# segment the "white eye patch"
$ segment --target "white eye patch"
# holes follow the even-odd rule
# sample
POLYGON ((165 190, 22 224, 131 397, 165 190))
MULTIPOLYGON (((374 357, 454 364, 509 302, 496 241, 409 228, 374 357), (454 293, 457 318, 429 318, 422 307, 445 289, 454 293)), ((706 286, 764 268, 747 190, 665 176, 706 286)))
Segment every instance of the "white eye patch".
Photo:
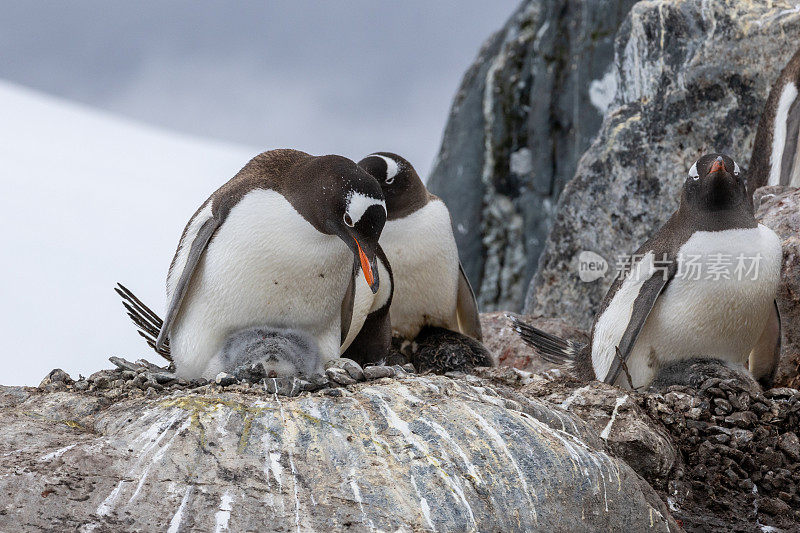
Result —
POLYGON ((398 163, 394 160, 388 157, 378 154, 371 154, 370 157, 378 157, 382 159, 386 162, 387 168, 386 175, 384 179, 386 184, 391 184, 394 182, 395 178, 399 172, 399 168, 398 163))
POLYGON ((740 174, 740 169, 737 163, 734 160, 734 175, 737 176, 740 174))
POLYGON ((370 197, 355 191, 350 191, 347 198, 346 214, 350 217, 353 225, 357 224, 368 208, 374 205, 380 205, 386 213, 385 202, 381 199, 370 197))
POLYGON ((696 180, 699 179, 699 176, 697 168, 697 162, 695 162, 690 169, 689 172, 688 176, 696 180))

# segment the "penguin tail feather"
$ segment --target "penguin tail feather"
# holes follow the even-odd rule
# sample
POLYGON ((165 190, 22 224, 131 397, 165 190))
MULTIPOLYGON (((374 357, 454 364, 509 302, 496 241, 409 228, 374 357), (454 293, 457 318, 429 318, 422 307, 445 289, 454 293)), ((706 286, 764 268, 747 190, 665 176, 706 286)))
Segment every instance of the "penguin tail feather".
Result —
POLYGON ((570 366, 574 365, 577 354, 584 348, 583 344, 558 337, 550 334, 531 325, 527 324, 512 316, 507 315, 511 321, 514 329, 524 342, 534 348, 539 356, 546 361, 557 365, 570 366))
POLYGON ((157 353, 168 361, 172 362, 168 339, 160 349, 156 347, 156 340, 163 325, 163 320, 137 297, 131 291, 121 284, 118 283, 114 290, 121 297, 123 306, 126 310, 128 316, 137 328, 138 334, 144 338, 148 345, 157 353))

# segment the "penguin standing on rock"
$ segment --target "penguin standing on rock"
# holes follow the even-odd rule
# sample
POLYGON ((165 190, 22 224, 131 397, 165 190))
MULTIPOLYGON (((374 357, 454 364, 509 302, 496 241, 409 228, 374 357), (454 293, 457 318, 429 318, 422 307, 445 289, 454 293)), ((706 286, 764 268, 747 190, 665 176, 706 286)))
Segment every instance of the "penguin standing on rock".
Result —
POLYGON ((376 152, 362 159, 358 164, 378 180, 381 186, 387 207, 387 221, 379 241, 392 267, 395 287, 390 310, 393 336, 409 341, 416 340, 418 355, 429 343, 434 349, 428 353, 436 359, 447 358, 448 362, 440 364, 416 358, 415 364, 421 372, 429 369, 437 371, 468 370, 472 367, 489 365, 488 353, 481 344, 482 334, 475 296, 460 264, 449 212, 443 201, 428 191, 412 165, 404 158, 389 152, 376 152), (442 341, 449 347, 442 348, 442 341))
POLYGON ((800 50, 798 50, 781 73, 772 88, 760 120, 754 143, 748 178, 748 190, 750 197, 757 188, 768 185, 780 185, 800 187, 800 50))
POLYGON ((594 320, 590 343, 585 346, 553 336, 515 319, 517 332, 546 359, 573 365, 578 376, 636 389, 649 385, 662 368, 677 361, 701 357, 713 358, 742 368, 749 363, 749 371, 761 382, 770 382, 780 351, 780 319, 775 301, 782 260, 781 242, 773 230, 757 223, 739 166, 727 156, 710 154, 702 157, 692 166, 684 184, 679 208, 661 229, 633 255, 629 271, 620 273, 606 295, 594 320))
MULTIPOLYGON (((349 159, 332 155, 316 157, 299 151, 283 149, 261 153, 203 203, 185 227, 167 277, 168 308, 164 322, 126 291, 120 292, 131 315, 156 351, 173 359, 177 374, 184 379, 213 378, 220 371, 229 370, 232 347, 237 346, 236 333, 255 327, 291 332, 297 346, 314 345, 306 354, 320 363, 276 359, 270 372, 284 378, 283 373, 320 368, 347 350, 352 354, 370 353, 373 358, 385 357, 389 347, 388 334, 381 336, 361 328, 370 316, 370 327, 389 332, 388 302, 391 302, 391 276, 378 241, 387 216, 382 191, 375 179, 349 159), (369 297, 357 290, 361 283, 369 297)), ((268 331, 258 331, 257 335, 270 336, 268 331)))

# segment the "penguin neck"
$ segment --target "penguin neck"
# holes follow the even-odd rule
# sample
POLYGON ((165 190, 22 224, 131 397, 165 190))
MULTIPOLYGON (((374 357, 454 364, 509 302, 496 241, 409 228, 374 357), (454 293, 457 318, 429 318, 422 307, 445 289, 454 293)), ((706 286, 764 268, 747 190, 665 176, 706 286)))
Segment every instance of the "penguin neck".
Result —
POLYGON ((687 201, 682 201, 676 216, 685 221, 695 231, 721 231, 730 229, 755 228, 758 224, 754 217, 750 206, 745 202, 733 207, 725 209, 710 209, 696 205, 689 206, 687 201))
POLYGON ((386 207, 388 215, 387 220, 394 220, 403 218, 424 207, 429 202, 429 193, 419 178, 416 179, 403 191, 396 194, 386 194, 386 207))

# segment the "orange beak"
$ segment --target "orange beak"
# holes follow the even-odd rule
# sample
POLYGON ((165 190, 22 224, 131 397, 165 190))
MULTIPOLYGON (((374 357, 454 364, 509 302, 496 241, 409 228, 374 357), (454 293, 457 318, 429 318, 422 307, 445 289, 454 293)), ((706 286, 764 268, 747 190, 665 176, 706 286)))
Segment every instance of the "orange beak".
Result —
POLYGON ((713 162, 713 163, 708 173, 709 174, 722 170, 726 170, 723 162, 719 159, 718 159, 713 162))
POLYGON ((363 274, 368 285, 372 287, 374 283, 374 276, 370 265, 368 259, 366 255, 361 248, 360 245, 356 239, 354 239, 357 245, 358 249, 360 262, 363 274))

